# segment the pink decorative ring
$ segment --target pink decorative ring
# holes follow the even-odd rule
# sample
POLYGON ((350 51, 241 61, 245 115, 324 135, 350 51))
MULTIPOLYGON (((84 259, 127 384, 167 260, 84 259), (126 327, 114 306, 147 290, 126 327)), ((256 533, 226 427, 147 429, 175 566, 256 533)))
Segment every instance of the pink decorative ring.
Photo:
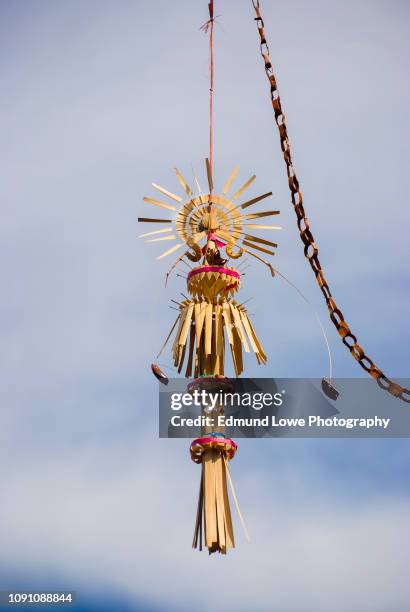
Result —
POLYGON ((212 449, 219 450, 226 453, 228 460, 231 460, 235 455, 237 448, 237 444, 229 438, 221 437, 214 437, 211 436, 207 437, 203 437, 193 440, 190 446, 191 459, 196 463, 202 463, 202 456, 205 451, 212 449))
POLYGON ((197 274, 209 272, 215 272, 236 278, 240 279, 240 273, 235 270, 221 266, 201 266, 203 267, 196 268, 192 270, 188 273, 188 280, 197 274))

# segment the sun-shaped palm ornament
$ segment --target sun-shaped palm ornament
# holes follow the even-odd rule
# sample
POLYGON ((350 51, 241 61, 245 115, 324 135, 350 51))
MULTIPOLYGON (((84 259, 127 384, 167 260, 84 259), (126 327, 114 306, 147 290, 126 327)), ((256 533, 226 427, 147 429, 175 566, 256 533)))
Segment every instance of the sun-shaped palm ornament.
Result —
POLYGON ((147 242, 177 242, 159 255, 156 259, 162 259, 176 252, 185 245, 189 246, 188 255, 198 262, 207 243, 214 242, 218 248, 225 247, 228 258, 237 259, 250 249, 265 253, 269 255, 276 254, 271 250, 277 247, 277 243, 254 235, 254 230, 280 230, 280 226, 253 222, 255 220, 279 214, 279 210, 271 210, 256 212, 244 212, 251 206, 271 196, 272 192, 265 193, 241 203, 237 203, 239 199, 255 180, 256 176, 251 176, 232 196, 228 195, 232 185, 239 171, 239 166, 235 167, 223 187, 220 195, 213 194, 213 181, 208 159, 206 165, 209 193, 203 195, 196 179, 198 193, 196 196, 177 168, 175 168, 176 176, 189 199, 183 202, 183 198, 153 182, 152 186, 172 201, 177 202, 178 206, 149 197, 143 197, 146 203, 171 211, 172 218, 138 218, 139 222, 158 224, 169 224, 169 227, 142 234, 140 238, 147 238, 147 242), (232 248, 238 242, 238 249, 232 248))
POLYGON ((247 212, 250 207, 271 196, 271 191, 239 203, 240 198, 257 177, 252 176, 229 197, 229 193, 240 168, 235 167, 223 187, 220 195, 215 194, 210 163, 206 158, 206 171, 209 193, 203 194, 195 177, 198 194, 194 193, 178 169, 174 171, 187 197, 184 202, 182 197, 154 183, 153 187, 180 206, 145 196, 144 202, 173 212, 171 218, 138 218, 139 222, 170 225, 168 227, 151 231, 140 236, 151 243, 175 242, 156 258, 162 259, 181 249, 185 249, 167 273, 167 278, 182 259, 190 268, 187 277, 187 289, 191 296, 178 303, 179 314, 167 339, 165 345, 177 326, 177 331, 173 349, 174 363, 180 373, 187 354, 186 376, 225 375, 225 335, 230 346, 235 373, 239 375, 243 370, 242 348, 249 353, 251 346, 259 363, 266 363, 266 356, 250 322, 246 308, 235 300, 234 296, 240 285, 241 274, 239 270, 229 265, 229 261, 238 259, 247 253, 269 267, 273 276, 274 268, 259 253, 274 256, 277 243, 255 235, 253 230, 280 230, 280 226, 255 222, 259 219, 279 214, 278 210, 247 212), (188 262, 199 264, 193 268, 188 262))

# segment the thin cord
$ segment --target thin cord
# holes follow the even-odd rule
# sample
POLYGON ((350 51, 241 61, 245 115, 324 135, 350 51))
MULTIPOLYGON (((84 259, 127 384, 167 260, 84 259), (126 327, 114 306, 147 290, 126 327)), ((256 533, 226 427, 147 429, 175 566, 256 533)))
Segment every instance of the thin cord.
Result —
MULTIPOLYGON (((210 60, 209 64, 210 76, 210 86, 209 113, 210 117, 209 128, 209 165, 211 177, 213 173, 213 99, 214 77, 214 56, 213 41, 214 19, 214 4, 213 0, 210 0, 208 4, 209 16, 209 20, 203 24, 200 29, 207 34, 209 29, 210 36, 209 40, 210 48, 210 60)), ((212 197, 212 188, 210 194, 212 197)), ((210 205, 213 203, 210 200, 210 205)))
POLYGON ((329 381, 333 380, 332 379, 332 372, 333 368, 331 351, 327 336, 324 327, 316 310, 311 303, 296 285, 295 285, 283 274, 275 267, 275 272, 292 287, 296 290, 302 299, 309 305, 312 310, 321 329, 327 348, 329 363, 329 381))
POLYGON ((245 534, 246 539, 250 542, 250 538, 249 533, 247 529, 246 524, 240 509, 239 504, 234 487, 229 468, 227 459, 224 453, 223 457, 225 465, 226 471, 234 500, 237 511, 243 530, 245 534))
POLYGON ((210 149, 209 154, 209 161, 210 165, 211 175, 212 177, 213 171, 213 95, 214 73, 214 63, 213 40, 214 17, 213 6, 213 0, 210 0, 208 7, 209 8, 210 22, 210 123, 209 146, 210 149))

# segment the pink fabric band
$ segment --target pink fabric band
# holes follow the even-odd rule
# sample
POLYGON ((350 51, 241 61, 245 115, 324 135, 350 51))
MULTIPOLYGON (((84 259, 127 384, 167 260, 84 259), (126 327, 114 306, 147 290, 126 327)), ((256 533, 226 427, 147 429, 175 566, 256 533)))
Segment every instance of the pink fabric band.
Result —
POLYGON ((207 272, 217 272, 221 274, 225 274, 240 279, 240 273, 234 270, 229 269, 222 266, 203 266, 190 271, 188 275, 188 279, 197 274, 207 272))
POLYGON ((217 442, 226 443, 233 447, 236 451, 237 445, 232 439, 228 438, 205 437, 204 437, 196 439, 191 442, 191 447, 197 444, 199 444, 199 445, 213 442, 217 442))

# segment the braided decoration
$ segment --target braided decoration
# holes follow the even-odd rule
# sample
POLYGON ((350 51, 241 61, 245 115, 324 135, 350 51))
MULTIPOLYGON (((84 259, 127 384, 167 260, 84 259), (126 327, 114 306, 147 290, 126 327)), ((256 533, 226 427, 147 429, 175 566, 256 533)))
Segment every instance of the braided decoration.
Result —
POLYGON ((281 148, 286 166, 291 199, 297 218, 297 223, 302 241, 304 245, 304 253, 309 262, 326 302, 331 320, 338 331, 343 343, 365 371, 376 380, 380 387, 392 395, 410 404, 410 390, 389 379, 365 353, 345 320, 342 312, 334 300, 324 275, 318 256, 318 248, 315 242, 303 205, 303 199, 298 180, 293 165, 285 118, 282 108, 275 75, 270 58, 268 45, 265 37, 264 22, 260 13, 259 0, 252 0, 256 15, 255 19, 260 37, 260 49, 264 64, 266 74, 270 84, 270 95, 276 123, 279 131, 281 148))

